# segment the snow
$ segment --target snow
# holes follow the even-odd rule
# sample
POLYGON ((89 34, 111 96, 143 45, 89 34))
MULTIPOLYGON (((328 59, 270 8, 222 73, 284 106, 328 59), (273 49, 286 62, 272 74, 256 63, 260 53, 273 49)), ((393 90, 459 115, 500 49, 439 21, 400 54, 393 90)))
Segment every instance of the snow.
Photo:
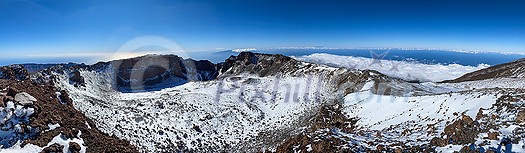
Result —
POLYGON ((80 130, 79 133, 76 135, 81 139, 76 138, 70 139, 71 138, 67 139, 66 138, 64 135, 60 134, 54 137, 47 145, 48 146, 42 147, 45 148, 52 145, 56 143, 64 146, 63 149, 63 153, 68 153, 69 148, 69 144, 70 142, 74 142, 80 145, 81 148, 80 153, 85 153, 87 148, 88 147, 84 146, 84 141, 80 137, 82 132, 80 130))
POLYGON ((445 83, 440 85, 444 87, 446 86, 465 90, 477 89, 488 88, 524 88, 525 86, 525 79, 519 78, 497 78, 495 79, 488 79, 484 80, 470 81, 455 83, 445 83))
POLYGON ((60 125, 59 123, 54 124, 48 123, 48 127, 50 128, 44 131, 51 131, 61 126, 60 125))
POLYGON ((5 147, 12 147, 19 140, 24 140, 30 137, 26 134, 20 134, 20 131, 22 131, 22 128, 20 124, 29 124, 29 116, 34 113, 34 108, 25 108, 20 105, 16 105, 11 101, 6 103, 6 108, 0 107, 0 128, 3 130, 0 130, 0 148, 5 147))
MULTIPOLYGON (((245 74, 234 76, 229 76, 223 79, 203 82, 191 82, 178 86, 155 91, 136 93, 123 93, 112 91, 110 83, 99 83, 109 80, 109 74, 80 71, 86 82, 86 88, 77 88, 67 83, 67 76, 61 76, 62 82, 58 85, 62 89, 67 89, 71 98, 75 101, 74 106, 95 121, 96 125, 102 131, 130 141, 134 145, 138 146, 140 150, 148 152, 162 152, 159 148, 169 145, 167 140, 176 141, 180 140, 188 149, 197 149, 203 146, 222 148, 224 143, 239 147, 258 144, 242 143, 247 140, 256 137, 262 132, 276 132, 272 130, 279 130, 292 132, 304 128, 294 123, 303 115, 322 103, 314 103, 314 99, 326 99, 327 91, 324 84, 319 84, 321 78, 315 75, 292 77, 261 77, 245 74), (195 130, 193 126, 199 126, 200 131, 195 130)), ((257 140, 264 144, 264 140, 257 140)))
POLYGON ((89 128, 87 129, 91 129, 91 126, 87 123, 89 122, 85 122, 85 125, 89 128))
POLYGON ((379 130, 395 124, 401 123, 413 120, 427 122, 429 125, 436 121, 432 119, 444 119, 452 118, 454 112, 460 113, 460 114, 464 112, 474 119, 480 107, 481 108, 488 108, 495 102, 496 98, 494 95, 486 95, 481 93, 467 94, 456 93, 436 95, 409 97, 400 97, 384 95, 377 95, 364 88, 362 91, 350 94, 345 97, 345 106, 348 113, 361 118, 360 123, 367 126, 370 126, 370 128, 379 130), (377 112, 381 112, 381 115, 377 115, 377 112))
POLYGON ((508 126, 504 128, 499 129, 499 132, 504 136, 512 135, 515 128, 520 127, 516 125, 511 125, 509 126, 508 126))
POLYGON ((84 145, 84 141, 80 138, 81 134, 81 130, 77 135, 80 139, 76 138, 72 139, 66 139, 64 135, 60 134, 54 137, 53 138, 46 146, 42 147, 37 146, 32 144, 27 144, 23 147, 21 147, 21 143, 19 140, 16 144, 9 148, 4 149, 0 149, 0 153, 37 153, 41 152, 44 148, 51 146, 51 145, 56 143, 64 146, 63 149, 63 153, 68 153, 69 151, 69 144, 70 142, 74 142, 80 145, 81 148, 80 153, 85 153, 87 148, 88 147, 84 145))
POLYGON ((4 149, 0 149, 0 152, 3 153, 37 153, 41 152, 43 148, 32 144, 27 144, 23 147, 21 147, 21 142, 17 142, 16 144, 9 148, 4 149))
MULTIPOLYGON (((349 117, 356 117, 358 126, 364 132, 373 135, 380 130, 386 142, 400 142, 409 146, 427 144, 435 136, 440 136, 447 124, 459 118, 462 113, 474 119, 480 108, 490 108, 500 95, 493 92, 482 92, 475 89, 501 87, 510 88, 523 88, 525 81, 511 78, 500 80, 487 80, 456 83, 438 83, 432 82, 456 78, 466 73, 486 67, 486 64, 475 67, 456 65, 430 65, 400 61, 381 60, 381 64, 377 63, 372 64, 373 59, 322 54, 295 57, 303 61, 326 64, 321 66, 304 62, 297 66, 314 65, 310 74, 303 74, 306 70, 297 71, 297 75, 288 75, 280 77, 267 76, 263 77, 247 74, 228 76, 222 76, 218 79, 209 81, 188 82, 179 86, 167 88, 161 90, 136 93, 123 93, 112 90, 114 74, 105 72, 80 71, 86 82, 86 88, 77 88, 68 83, 68 76, 57 74, 59 81, 56 85, 60 89, 68 91, 75 107, 94 121, 96 126, 103 132, 128 140, 142 152, 170 152, 161 148, 174 148, 169 142, 175 141, 185 147, 196 150, 210 148, 214 151, 229 150, 265 145, 266 141, 282 138, 261 138, 261 134, 281 132, 284 140, 285 134, 296 134, 308 128, 305 116, 312 115, 317 107, 325 103, 334 102, 334 94, 329 80, 325 80, 320 74, 330 74, 336 76, 349 70, 330 66, 363 69, 373 69, 389 75, 407 80, 432 81, 421 83, 409 83, 393 79, 371 79, 357 92, 344 95, 343 112, 349 117), (377 83, 370 80, 383 81, 389 87, 399 89, 412 88, 417 89, 398 96, 383 95, 370 91, 377 83), (426 130, 431 126, 437 128, 433 133, 426 130), (408 129, 409 134, 400 134, 408 129), (230 144, 229 149, 223 144, 230 144), (390 68, 397 65, 396 70, 390 68)), ((373 141, 378 137, 336 132, 336 133, 351 139, 350 143, 371 148, 364 142, 373 141)), ((462 146, 450 145, 436 150, 446 152, 458 151, 462 146)), ((509 134, 517 127, 513 125, 496 130, 504 135, 509 134)), ((373 73, 371 77, 383 77, 373 73)), ((53 142, 70 141, 57 139, 53 142)), ((349 71, 359 73, 358 69, 349 71)), ((86 127, 92 128, 86 121, 86 127)), ((486 137, 484 132, 480 137, 486 137)), ((310 144, 306 149, 312 149, 310 144)), ((515 150, 522 148, 514 146, 515 150)), ((18 108, 12 104, 11 108, 18 108)), ((271 150, 276 148, 264 148, 271 150)))
MULTIPOLYGON (((479 92, 465 93, 454 93, 413 96, 405 94, 404 96, 378 95, 371 92, 371 88, 373 88, 374 82, 369 80, 360 91, 346 95, 344 98, 344 113, 349 117, 355 117, 359 118, 357 125, 366 131, 371 130, 382 131, 386 140, 406 142, 410 142, 410 145, 419 145, 429 143, 433 135, 438 137, 448 123, 462 114, 475 118, 480 108, 490 108, 496 101, 497 95, 479 92), (435 131, 429 135, 428 130, 428 125, 435 125, 435 131), (400 134, 406 130, 411 134, 400 134), (408 140, 419 140, 415 142, 408 140)), ((440 149, 449 149, 449 151, 456 150, 458 146, 448 146, 440 149)))
MULTIPOLYGON (((41 151, 44 147, 39 147, 32 144, 28 144, 22 147, 20 142, 28 138, 28 134, 19 134, 22 129, 21 124, 29 124, 29 116, 34 113, 34 108, 29 107, 25 108, 20 105, 16 105, 10 101, 5 108, 0 107, 0 118, 2 118, 2 130, 0 130, 0 145, 8 148, 0 149, 0 152, 26 152, 30 153, 33 152, 37 153, 41 151), (9 124, 3 124, 7 122, 11 122, 12 127, 9 128, 9 124)), ((68 147, 70 141, 76 142, 82 145, 84 140, 80 139, 72 139, 64 140, 60 135, 52 139, 54 140, 46 146, 46 147, 54 143, 58 143, 64 145, 65 142, 68 147)), ((53 130, 61 126, 57 123, 58 124, 48 124, 49 130, 45 131, 53 130)), ((83 146, 83 150, 80 151, 85 153, 85 146, 83 146)), ((65 149, 65 153, 67 153, 67 146, 65 149)), ((33 132, 29 126, 27 128, 33 132)), ((78 137, 80 137, 81 132, 79 132, 78 137)))
POLYGON ((436 148, 436 152, 445 153, 454 153, 456 151, 462 150, 460 149, 464 146, 460 145, 448 145, 444 147, 438 147, 436 148))
POLYGON ((316 54, 294 57, 295 59, 307 62, 329 65, 329 66, 365 70, 365 69, 376 70, 386 75, 403 79, 408 81, 412 81, 416 80, 422 82, 436 82, 454 79, 470 72, 489 67, 489 65, 481 64, 476 67, 470 66, 465 66, 457 64, 450 64, 446 65, 438 64, 433 65, 404 61, 399 61, 376 59, 360 57, 343 56, 321 53, 316 53, 316 54))

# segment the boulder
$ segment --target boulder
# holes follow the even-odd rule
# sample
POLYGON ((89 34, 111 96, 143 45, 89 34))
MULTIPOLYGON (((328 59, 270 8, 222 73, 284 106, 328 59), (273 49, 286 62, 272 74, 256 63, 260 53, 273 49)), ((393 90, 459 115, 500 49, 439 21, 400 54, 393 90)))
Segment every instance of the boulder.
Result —
POLYGON ((24 106, 29 106, 34 105, 32 104, 38 100, 29 94, 25 92, 21 92, 21 93, 16 94, 14 98, 15 100, 15 101, 24 106))
POLYGON ((435 138, 431 139, 430 144, 431 146, 444 147, 448 144, 446 140, 442 139, 443 138, 433 137, 435 138))
POLYGON ((12 96, 12 97, 16 95, 18 92, 19 94, 19 90, 15 89, 17 88, 9 87, 7 90, 7 96, 12 96))
POLYGON ((488 138, 491 140, 500 140, 498 138, 499 134, 496 132, 492 132, 488 133, 488 138))
POLYGON ((521 111, 517 114, 516 122, 518 123, 522 123, 525 122, 525 110, 523 110, 521 111))
POLYGON ((70 84, 75 85, 73 86, 78 87, 82 86, 85 87, 85 81, 83 75, 82 77, 80 71, 77 70, 69 74, 69 80, 70 84))
POLYGON ((77 153, 80 152, 81 148, 79 144, 75 142, 69 142, 69 152, 73 153, 77 153))
POLYGON ((45 148, 40 152, 42 153, 56 153, 63 152, 63 150, 64 146, 57 143, 55 143, 45 148))

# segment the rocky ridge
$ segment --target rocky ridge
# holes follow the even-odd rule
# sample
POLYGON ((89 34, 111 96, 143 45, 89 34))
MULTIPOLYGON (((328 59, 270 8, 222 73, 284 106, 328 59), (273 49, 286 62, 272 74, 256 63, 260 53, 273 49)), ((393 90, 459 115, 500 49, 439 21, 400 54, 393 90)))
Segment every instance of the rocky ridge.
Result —
POLYGON ((525 59, 522 59, 511 62, 502 64, 479 70, 474 72, 468 73, 456 79, 447 81, 443 81, 446 82, 453 83, 469 81, 484 80, 488 79, 507 78, 525 78, 525 59))

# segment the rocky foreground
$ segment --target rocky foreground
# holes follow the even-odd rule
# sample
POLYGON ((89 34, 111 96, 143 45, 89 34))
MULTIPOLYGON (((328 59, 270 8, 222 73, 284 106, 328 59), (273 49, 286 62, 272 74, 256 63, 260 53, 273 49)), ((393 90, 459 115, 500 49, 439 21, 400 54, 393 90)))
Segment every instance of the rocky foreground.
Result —
POLYGON ((32 152, 133 152, 138 152, 135 146, 129 144, 129 142, 104 133, 99 130, 94 122, 72 106, 73 102, 69 97, 67 91, 58 91, 54 86, 41 84, 37 84, 29 80, 28 73, 20 66, 11 66, 9 67, 2 67, 3 76, 0 80, 0 118, 2 119, 0 123, 1 128, 0 133, 0 147, 7 148, 17 145, 24 148, 29 144, 34 149, 25 151, 32 152))

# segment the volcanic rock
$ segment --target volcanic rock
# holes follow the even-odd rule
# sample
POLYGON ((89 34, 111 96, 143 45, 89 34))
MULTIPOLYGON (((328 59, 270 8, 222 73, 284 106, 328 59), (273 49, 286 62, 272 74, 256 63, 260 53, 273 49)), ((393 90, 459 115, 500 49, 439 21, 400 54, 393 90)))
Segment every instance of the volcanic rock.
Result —
POLYGON ((69 152, 72 153, 76 153, 80 152, 81 148, 80 145, 75 142, 69 142, 69 152))
POLYGON ((63 150, 64 146, 57 143, 55 143, 43 149, 41 153, 58 153, 63 152, 63 150))
POLYGON ((29 106, 34 105, 32 104, 38 100, 29 94, 25 92, 23 92, 21 93, 16 94, 14 98, 16 102, 17 102, 24 106, 29 106))

